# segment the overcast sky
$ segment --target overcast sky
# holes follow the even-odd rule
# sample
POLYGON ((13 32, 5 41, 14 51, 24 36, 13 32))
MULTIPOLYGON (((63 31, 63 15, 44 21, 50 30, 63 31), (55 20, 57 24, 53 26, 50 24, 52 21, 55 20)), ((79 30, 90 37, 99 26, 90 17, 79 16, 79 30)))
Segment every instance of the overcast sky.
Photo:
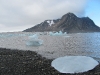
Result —
POLYGON ((0 32, 22 31, 23 30, 31 27, 39 23, 40 23, 45 20, 50 19, 54 19, 61 18, 61 16, 69 12, 71 12, 75 14, 80 17, 87 17, 87 16, 91 18, 95 23, 96 25, 100 26, 100 0, 0 0, 0 32))

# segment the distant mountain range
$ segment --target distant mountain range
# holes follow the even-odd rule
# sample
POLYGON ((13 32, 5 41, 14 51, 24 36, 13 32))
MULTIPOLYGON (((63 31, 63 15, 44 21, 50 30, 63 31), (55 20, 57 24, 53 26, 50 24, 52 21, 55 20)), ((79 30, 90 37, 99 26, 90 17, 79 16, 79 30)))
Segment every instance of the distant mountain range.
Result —
POLYGON ((34 27, 29 28, 23 31, 24 32, 37 32, 52 31, 61 31, 69 33, 74 33, 89 32, 100 32, 100 28, 97 26, 95 24, 89 17, 84 17, 80 18, 75 15, 76 14, 70 13, 68 13, 64 15, 60 18, 62 19, 50 20, 46 20, 43 22, 39 24, 34 26, 34 27))

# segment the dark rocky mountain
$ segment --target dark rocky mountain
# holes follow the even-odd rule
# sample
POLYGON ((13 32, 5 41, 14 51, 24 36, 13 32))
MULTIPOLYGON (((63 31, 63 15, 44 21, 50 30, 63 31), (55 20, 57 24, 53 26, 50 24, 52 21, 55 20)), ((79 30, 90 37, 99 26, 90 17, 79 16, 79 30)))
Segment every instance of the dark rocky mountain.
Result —
POLYGON ((68 14, 63 15, 61 19, 53 20, 46 20, 43 22, 33 27, 29 28, 23 31, 26 32, 37 32, 52 31, 60 31, 60 30, 64 32, 70 33, 74 33, 87 32, 100 32, 100 28, 97 26, 95 24, 89 17, 84 17, 80 18, 75 15, 76 14, 70 13, 66 13, 68 14))

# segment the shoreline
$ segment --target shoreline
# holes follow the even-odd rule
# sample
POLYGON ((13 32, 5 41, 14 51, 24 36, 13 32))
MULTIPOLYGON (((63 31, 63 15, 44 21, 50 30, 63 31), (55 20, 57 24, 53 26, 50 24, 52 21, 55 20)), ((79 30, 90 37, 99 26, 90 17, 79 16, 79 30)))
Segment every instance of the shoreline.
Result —
POLYGON ((13 49, 0 48, 0 60, 1 58, 0 63, 1 63, 0 66, 0 71, 1 75, 100 75, 100 64, 95 68, 94 69, 87 72, 74 74, 64 74, 60 73, 57 71, 52 67, 51 66, 52 59, 48 59, 44 57, 43 57, 35 52, 36 51, 31 51, 27 50, 25 51, 21 50, 13 49))
POLYGON ((37 33, 39 38, 39 39, 43 40, 43 45, 42 45, 38 47, 31 46, 27 46, 26 43, 29 39, 29 35, 30 36, 34 34, 36 33, 32 33, 28 32, 30 33, 20 32, 16 32, 11 34, 4 33, 6 34, 0 34, 1 35, 0 38, 0 48, 14 49, 23 50, 29 50, 37 52, 39 54, 44 57, 51 59, 61 57, 66 55, 71 56, 69 55, 77 56, 81 56, 79 55, 85 56, 89 56, 94 58, 100 61, 100 56, 99 52, 100 54, 99 48, 100 50, 100 39, 99 41, 100 37, 99 38, 100 34, 98 33, 94 34, 94 33, 89 34, 91 33, 77 34, 68 34, 65 36, 54 36, 44 35, 44 34, 42 35, 37 33))

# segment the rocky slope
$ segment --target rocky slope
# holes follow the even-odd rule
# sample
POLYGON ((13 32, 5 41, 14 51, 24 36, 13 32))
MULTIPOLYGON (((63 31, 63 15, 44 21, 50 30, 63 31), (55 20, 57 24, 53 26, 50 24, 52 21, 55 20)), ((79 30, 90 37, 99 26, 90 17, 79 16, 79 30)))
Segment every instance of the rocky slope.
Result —
POLYGON ((43 22, 39 24, 34 26, 34 27, 29 28, 23 31, 26 32, 36 32, 51 31, 60 31, 60 30, 64 32, 71 33, 87 32, 100 32, 100 28, 97 26, 95 24, 89 17, 84 17, 80 18, 75 15, 76 14, 70 13, 68 13, 64 15, 60 18, 62 19, 52 20, 46 20, 43 22))

